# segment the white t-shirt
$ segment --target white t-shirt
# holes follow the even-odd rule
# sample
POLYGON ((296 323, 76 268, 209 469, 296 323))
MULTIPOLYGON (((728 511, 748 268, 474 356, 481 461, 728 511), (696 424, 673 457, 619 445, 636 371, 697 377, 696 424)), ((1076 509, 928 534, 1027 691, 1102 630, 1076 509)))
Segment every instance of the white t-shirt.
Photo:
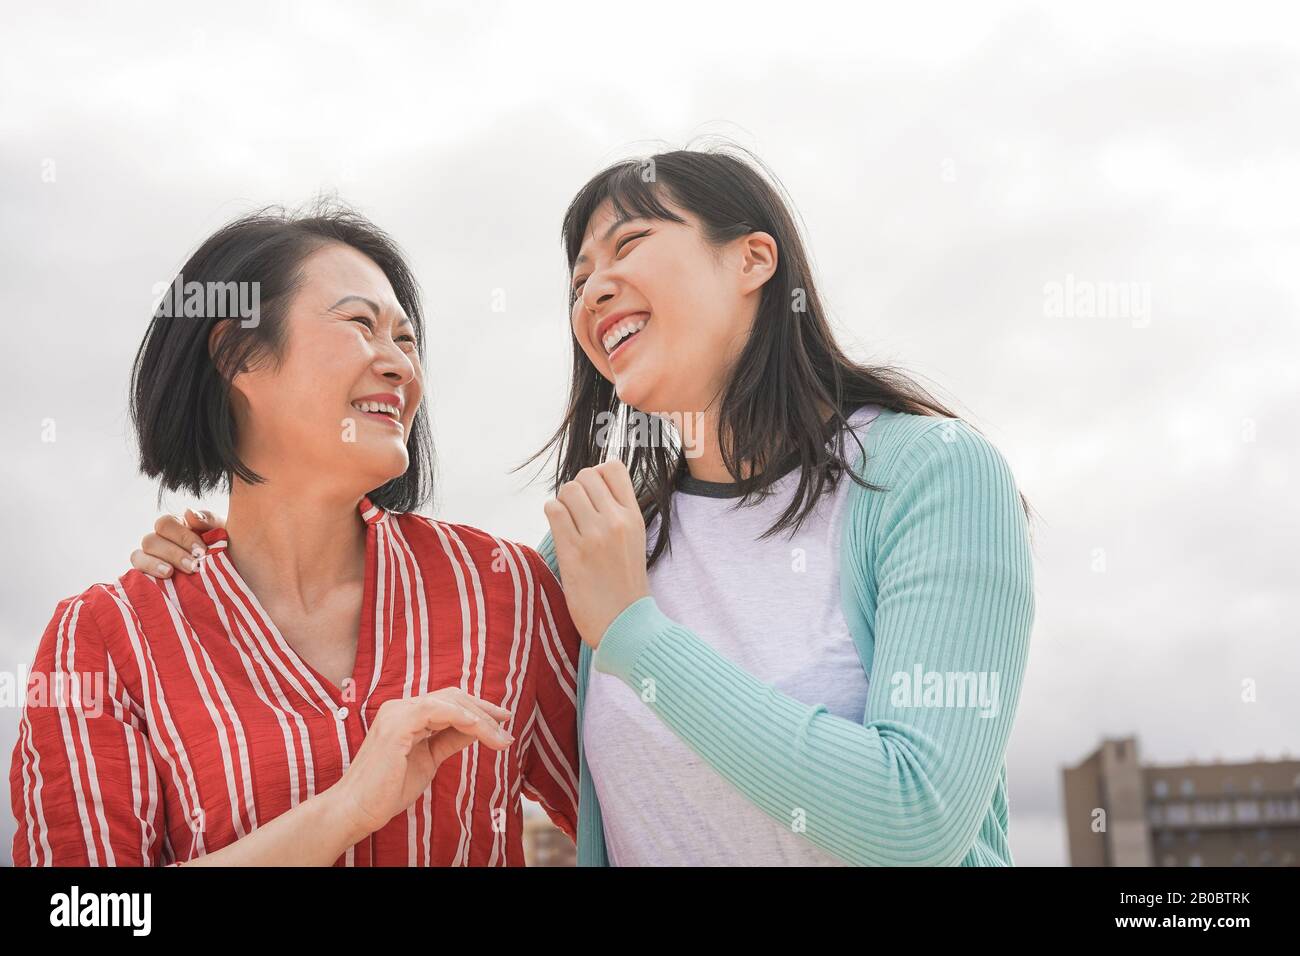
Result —
MULTIPOLYGON (((768 499, 739 508, 733 485, 685 478, 673 498, 672 551, 661 556, 649 573, 650 591, 661 610, 757 679, 808 705, 823 704, 831 714, 861 723, 869 684, 840 606, 840 535, 851 478, 842 476, 833 492, 824 495, 792 539, 788 530, 760 540, 788 504, 800 477, 797 469, 780 478, 768 499)), ((658 719, 636 691, 618 678, 591 668, 583 712, 583 745, 601 808, 609 860, 615 866, 674 865, 844 865, 794 831, 794 821, 778 822, 754 806, 658 719)), ((880 408, 866 405, 848 418, 862 442, 880 408)), ((861 453, 850 438, 843 451, 856 464, 861 453)), ((647 531, 651 543, 658 528, 657 518, 647 531)))

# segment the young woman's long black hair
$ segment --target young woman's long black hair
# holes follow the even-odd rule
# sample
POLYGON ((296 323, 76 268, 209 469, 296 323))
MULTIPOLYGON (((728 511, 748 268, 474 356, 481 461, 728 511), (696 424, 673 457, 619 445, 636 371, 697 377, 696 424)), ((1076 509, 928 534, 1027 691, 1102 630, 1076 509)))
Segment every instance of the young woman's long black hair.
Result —
MULTIPOLYGON (((718 246, 758 230, 771 234, 778 248, 776 271, 763 288, 751 334, 734 365, 718 404, 719 436, 723 462, 738 482, 739 505, 767 495, 774 482, 797 466, 801 477, 789 505, 763 537, 797 529, 844 473, 864 488, 882 491, 857 474, 846 456, 847 417, 864 403, 911 414, 957 417, 911 378, 892 366, 865 366, 851 360, 836 344, 817 290, 804 243, 789 208, 757 158, 721 150, 678 150, 616 163, 594 176, 570 202, 561 232, 571 274, 592 214, 608 199, 619 216, 683 222, 664 200, 699 217, 709 243, 718 246), (828 422, 822 413, 826 406, 834 409, 828 422)), ((613 434, 622 448, 647 525, 658 514, 662 523, 647 561, 651 566, 670 545, 670 496, 687 463, 678 435, 673 443, 637 441, 645 423, 634 423, 609 380, 600 374, 574 337, 571 391, 563 422, 544 447, 518 467, 551 453, 557 455, 553 490, 604 459, 603 443, 613 434)))

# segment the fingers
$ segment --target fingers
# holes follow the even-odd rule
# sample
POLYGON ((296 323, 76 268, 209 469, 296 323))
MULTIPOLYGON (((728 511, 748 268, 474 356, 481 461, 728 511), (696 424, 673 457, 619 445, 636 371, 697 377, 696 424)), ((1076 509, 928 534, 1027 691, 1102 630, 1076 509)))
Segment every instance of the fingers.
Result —
MULTIPOLYGON (((207 550, 200 535, 190 528, 179 516, 172 514, 160 515, 155 524, 155 534, 193 557, 200 556, 207 550)), ((144 550, 163 560, 170 560, 170 555, 154 551, 148 543, 143 543, 144 550)), ((187 516, 192 513, 187 510, 187 516)), ((208 530, 205 526, 203 530, 208 530)))
POLYGON ((430 735, 425 742, 428 749, 435 762, 440 763, 475 742, 475 738, 456 730, 445 730, 440 733, 430 735))
POLYGON ((178 527, 184 528, 184 520, 179 516, 172 513, 165 512, 157 516, 154 527, 154 532, 163 535, 175 534, 178 527))
POLYGON ((440 702, 438 711, 430 720, 428 727, 430 733, 436 733, 443 730, 449 725, 457 731, 494 750, 505 750, 515 739, 494 720, 478 710, 447 702, 440 702), (441 716, 443 710, 451 712, 445 718, 441 716))
POLYGON ((568 482, 559 489, 557 499, 568 511, 572 521, 580 535, 588 534, 595 528, 598 520, 597 511, 583 484, 577 480, 568 482))
POLYGON ((463 704, 462 707, 474 716, 474 723, 472 727, 461 725, 455 725, 458 731, 470 734, 494 749, 503 749, 513 741, 513 735, 501 725, 501 723, 479 707, 472 704, 463 704))
POLYGON ((426 745, 437 762, 473 743, 481 743, 493 750, 506 750, 515 739, 499 725, 493 714, 510 715, 510 711, 467 694, 455 686, 415 697, 391 699, 382 703, 369 734, 406 741, 408 746, 426 745))
POLYGON ((567 507, 558 500, 552 499, 545 502, 543 509, 552 532, 553 539, 557 541, 570 541, 575 539, 579 536, 577 527, 574 523, 567 507))
POLYGON ((574 480, 564 484, 559 490, 556 500, 558 507, 549 503, 545 509, 554 536, 558 537, 562 530, 567 531, 570 523, 574 534, 581 536, 590 533, 597 525, 597 517, 621 514, 625 509, 640 513, 640 508, 627 466, 620 460, 612 459, 597 466, 581 469, 574 480), (568 524, 563 513, 561 509, 567 512, 568 524))
POLYGON ((498 721, 505 721, 513 716, 513 712, 492 702, 471 695, 456 688, 466 704, 472 704, 490 715, 498 721))
POLYGON ((131 555, 131 561, 132 567, 156 579, 164 579, 170 576, 173 570, 171 565, 165 562, 161 562, 157 559, 147 554, 143 550, 137 549, 131 555))
POLYGON ((215 513, 204 510, 195 510, 186 508, 185 518, 187 525, 193 530, 199 533, 206 531, 225 527, 224 517, 215 513))
POLYGON ((143 552, 154 564, 163 563, 170 565, 173 569, 182 570, 189 574, 197 568, 195 557, 183 548, 156 533, 147 535, 142 540, 141 545, 143 552))
POLYGON ((583 468, 577 475, 575 480, 580 484, 598 513, 607 514, 613 513, 619 507, 600 469, 606 467, 602 465, 597 468, 583 468))
POLYGON ((640 508, 629 472, 625 463, 618 459, 612 459, 595 467, 595 471, 603 478, 615 501, 624 507, 639 511, 640 508))
POLYGON ((510 712, 467 694, 457 688, 449 688, 414 699, 418 707, 426 729, 432 734, 450 726, 494 749, 505 749, 514 739, 498 722, 487 709, 502 713, 504 719, 510 712))

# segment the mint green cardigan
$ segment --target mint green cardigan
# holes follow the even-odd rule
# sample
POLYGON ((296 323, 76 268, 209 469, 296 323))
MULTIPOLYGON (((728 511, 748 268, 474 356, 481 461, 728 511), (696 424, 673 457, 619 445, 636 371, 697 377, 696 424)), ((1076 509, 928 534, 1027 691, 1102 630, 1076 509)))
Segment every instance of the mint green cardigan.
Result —
MULTIPOLYGON (((887 491, 873 492, 851 483, 841 539, 841 600, 870 687, 863 723, 844 719, 780 693, 725 658, 692 631, 662 614, 652 595, 636 601, 612 622, 595 653, 582 644, 577 685, 579 771, 578 866, 608 866, 601 812, 582 744, 583 705, 591 665, 637 689, 654 685, 654 701, 644 705, 758 808, 832 855, 856 865, 1014 865, 1008 842, 1008 805, 1005 754, 1020 694, 1034 612, 1031 553, 1026 520, 1010 469, 992 444, 961 421, 885 411, 866 432, 864 478, 887 491), (994 707, 979 706, 956 691, 975 679, 996 690, 994 707), (922 675, 925 693, 909 682, 922 675)), ((559 577, 550 534, 537 548, 559 577)))

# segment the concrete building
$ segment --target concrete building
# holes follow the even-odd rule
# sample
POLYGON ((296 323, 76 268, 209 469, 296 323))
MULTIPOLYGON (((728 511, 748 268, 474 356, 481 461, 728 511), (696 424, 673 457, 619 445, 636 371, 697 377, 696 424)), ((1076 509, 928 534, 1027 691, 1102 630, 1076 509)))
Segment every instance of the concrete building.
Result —
POLYGON ((1066 823, 1070 862, 1074 866, 1300 866, 1300 760, 1174 765, 1141 765, 1136 737, 1103 740, 1100 748, 1076 766, 1063 771, 1066 823))

